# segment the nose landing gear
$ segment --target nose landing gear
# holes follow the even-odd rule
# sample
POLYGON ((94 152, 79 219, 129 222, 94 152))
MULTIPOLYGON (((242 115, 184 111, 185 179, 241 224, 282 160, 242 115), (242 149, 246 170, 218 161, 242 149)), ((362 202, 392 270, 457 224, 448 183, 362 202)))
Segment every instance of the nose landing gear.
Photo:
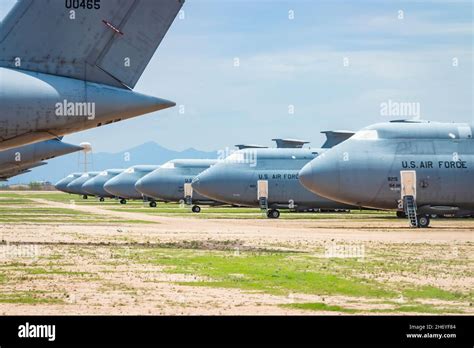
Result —
POLYGON ((195 213, 200 213, 201 211, 201 207, 197 205, 194 205, 192 208, 192 212, 195 213))
POLYGON ((280 217, 280 213, 279 210, 275 209, 271 209, 267 211, 267 217, 271 219, 277 219, 280 217))
POLYGON ((418 223, 418 227, 421 228, 425 228, 429 227, 430 221, 430 217, 427 215, 419 215, 417 218, 418 223))

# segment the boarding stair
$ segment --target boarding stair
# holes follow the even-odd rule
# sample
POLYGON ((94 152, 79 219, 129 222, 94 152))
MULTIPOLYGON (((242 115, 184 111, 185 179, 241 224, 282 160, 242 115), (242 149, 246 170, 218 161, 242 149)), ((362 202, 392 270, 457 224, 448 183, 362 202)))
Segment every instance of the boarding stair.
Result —
POLYGON ((418 227, 417 210, 416 204, 414 196, 410 195, 407 195, 403 197, 403 205, 405 213, 408 218, 411 227, 418 227))

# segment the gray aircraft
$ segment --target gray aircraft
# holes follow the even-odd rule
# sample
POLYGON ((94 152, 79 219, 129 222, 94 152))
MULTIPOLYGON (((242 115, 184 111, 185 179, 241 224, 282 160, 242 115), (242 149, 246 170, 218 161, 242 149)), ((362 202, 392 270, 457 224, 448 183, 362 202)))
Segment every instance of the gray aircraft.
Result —
POLYGON ((120 198, 120 203, 126 205, 127 199, 138 200, 150 200, 150 206, 155 206, 154 200, 144 196, 134 188, 137 181, 147 174, 150 173, 160 167, 159 165, 138 165, 136 166, 132 166, 113 178, 107 181, 104 185, 104 190, 115 197, 120 198))
POLYGON ((185 185, 190 184, 197 175, 216 163, 217 159, 176 159, 166 163, 159 168, 148 174, 136 182, 135 189, 145 196, 161 201, 172 202, 177 202, 182 201, 188 204, 193 204, 192 211, 198 213, 202 210, 198 204, 212 204, 210 205, 220 204, 198 193, 194 194, 193 192, 185 193, 185 185))
POLYGON ((92 178, 85 182, 82 186, 82 190, 91 195, 98 197, 100 201, 104 201, 106 197, 107 198, 114 198, 115 196, 104 190, 104 186, 106 182, 118 175, 124 171, 124 169, 108 169, 101 172, 96 176, 92 178))
MULTIPOLYGON (((334 210, 351 208, 351 206, 332 201, 314 194, 303 187, 298 180, 298 171, 306 164, 325 150, 324 148, 313 149, 300 147, 307 142, 292 140, 277 148, 251 148, 237 151, 197 176, 192 183, 193 189, 199 193, 214 200, 240 206, 259 206, 267 210, 267 218, 278 218, 280 214, 279 209, 290 209, 300 211, 314 209, 323 209, 334 210)), ((282 144, 281 140, 276 144, 282 144)))
POLYGON ((421 121, 394 121, 372 125, 361 130, 348 140, 329 150, 305 166, 300 172, 300 180, 305 187, 318 194, 331 199, 358 206, 379 209, 396 210, 407 215, 412 227, 428 227, 431 214, 468 215, 474 213, 474 145, 472 125, 460 123, 444 123, 421 121))
POLYGON ((74 192, 69 191, 67 187, 69 183, 70 183, 74 180, 80 177, 84 173, 77 172, 76 173, 72 173, 67 176, 59 181, 55 184, 55 188, 60 191, 67 193, 71 193, 72 194, 74 192))
POLYGON ((11 148, 57 137, 63 135, 112 123, 174 106, 174 102, 137 93, 133 89, 182 6, 185 0, 144 0, 126 1, 122 0, 54 1, 20 0, 0 25, 0 150, 11 148))
POLYGON ((25 173, 36 167, 47 164, 44 161, 60 156, 83 150, 82 147, 66 143, 58 139, 50 140, 10 149, 4 151, 0 151, 0 180, 6 180, 14 176, 25 173))
POLYGON ((87 199, 89 195, 86 191, 83 190, 82 186, 85 182, 94 177, 98 175, 100 172, 93 171, 93 172, 82 173, 84 174, 73 180, 67 185, 67 189, 70 193, 82 195, 84 199, 87 199))

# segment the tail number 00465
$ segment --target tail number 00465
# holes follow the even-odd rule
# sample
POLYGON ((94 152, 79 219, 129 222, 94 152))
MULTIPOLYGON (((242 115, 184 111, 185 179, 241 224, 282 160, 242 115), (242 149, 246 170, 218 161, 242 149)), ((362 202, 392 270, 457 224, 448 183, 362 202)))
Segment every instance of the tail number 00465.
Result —
POLYGON ((96 9, 96 10, 100 9, 100 0, 65 0, 65 7, 68 9, 77 9, 81 8, 86 9, 96 9))

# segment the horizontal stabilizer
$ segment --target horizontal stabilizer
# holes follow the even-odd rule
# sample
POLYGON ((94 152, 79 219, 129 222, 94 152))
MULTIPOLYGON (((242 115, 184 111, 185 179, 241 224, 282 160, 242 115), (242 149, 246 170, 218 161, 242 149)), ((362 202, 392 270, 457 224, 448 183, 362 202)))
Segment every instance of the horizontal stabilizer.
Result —
POLYGON ((276 139, 272 139, 272 141, 275 141, 277 146, 277 148, 302 148, 304 145, 309 143, 308 141, 293 139, 282 139, 278 138, 276 139))
POLYGON ((30 132, 32 133, 27 133, 17 137, 10 139, 4 140, 0 137, 0 151, 6 150, 35 143, 46 140, 58 138, 55 134, 48 132, 30 132))
POLYGON ((0 179, 5 180, 6 180, 17 175, 26 173, 31 172, 31 169, 38 167, 43 166, 47 164, 47 162, 34 162, 36 163, 32 163, 17 165, 13 166, 9 168, 3 168, 0 172, 0 179))
POLYGON ((42 0, 19 0, 0 26, 0 66, 51 74, 120 87, 134 87, 148 64, 182 6, 185 0, 108 0, 96 1, 42 0))
POLYGON ((349 131, 322 131, 321 133, 325 134, 327 139, 325 143, 322 146, 322 148, 331 148, 343 142, 351 137, 355 134, 355 132, 349 131))
POLYGON ((246 149, 257 148, 267 148, 266 146, 251 144, 236 144, 235 147, 236 147, 240 150, 246 149))

